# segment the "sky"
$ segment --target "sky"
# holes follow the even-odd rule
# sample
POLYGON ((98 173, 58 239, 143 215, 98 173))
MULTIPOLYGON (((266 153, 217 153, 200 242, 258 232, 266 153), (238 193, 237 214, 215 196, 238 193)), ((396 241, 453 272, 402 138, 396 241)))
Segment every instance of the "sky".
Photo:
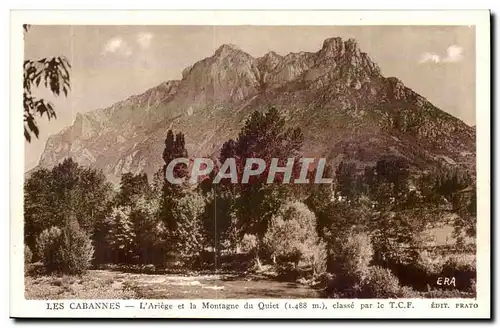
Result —
POLYGON ((237 46, 254 57, 259 57, 270 51, 283 55, 302 51, 315 52, 320 49, 325 39, 330 37, 355 38, 364 53, 380 66, 383 75, 389 77, 394 76, 438 107, 471 125, 475 125, 475 27, 463 26, 208 26, 39 26, 33 26, 25 35, 25 59, 37 59, 45 57, 66 56, 71 64, 71 90, 67 97, 53 97, 42 90, 36 94, 53 102, 58 116, 56 120, 38 119, 40 130, 39 138, 25 144, 25 170, 29 170, 37 164, 49 136, 72 124, 76 114, 107 107, 132 95, 139 94, 165 81, 180 79, 183 69, 204 58, 211 56, 220 45, 230 43, 237 46))

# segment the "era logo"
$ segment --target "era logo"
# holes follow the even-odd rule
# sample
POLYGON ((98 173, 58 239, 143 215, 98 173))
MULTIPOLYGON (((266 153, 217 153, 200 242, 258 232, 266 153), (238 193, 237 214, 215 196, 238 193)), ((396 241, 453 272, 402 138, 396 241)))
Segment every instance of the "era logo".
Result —
POLYGON ((440 286, 452 286, 456 287, 455 277, 450 278, 448 277, 439 277, 437 280, 437 284, 440 286))

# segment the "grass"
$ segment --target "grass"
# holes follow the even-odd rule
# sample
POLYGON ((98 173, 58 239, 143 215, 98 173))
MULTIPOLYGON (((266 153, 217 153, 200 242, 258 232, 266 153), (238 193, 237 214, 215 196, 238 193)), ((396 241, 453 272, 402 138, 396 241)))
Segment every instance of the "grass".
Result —
POLYGON ((44 276, 25 276, 25 298, 28 299, 120 299, 131 299, 136 298, 136 293, 125 284, 126 278, 117 274, 113 276, 101 271, 90 271, 81 276, 56 275, 44 276))
MULTIPOLYGON (((25 298, 38 300, 71 299, 236 299, 259 298, 324 298, 321 291, 305 284, 290 282, 277 281, 262 275, 239 276, 231 275, 199 275, 185 276, 178 274, 147 274, 129 273, 107 270, 89 270, 86 274, 79 276, 56 275, 44 276, 25 276, 25 298)), ((442 290, 436 288, 423 292, 415 292, 415 297, 424 298, 448 298, 452 297, 473 298, 475 293, 455 290, 442 290)))
POLYGON ((232 298, 300 298, 319 297, 319 292, 313 288, 295 283, 280 282, 260 277, 243 277, 227 275, 199 275, 187 276, 172 274, 161 275, 157 274, 146 274, 128 273, 106 270, 89 270, 86 274, 79 276, 54 275, 48 276, 25 276, 25 299, 32 299, 166 299, 209 299, 232 298))

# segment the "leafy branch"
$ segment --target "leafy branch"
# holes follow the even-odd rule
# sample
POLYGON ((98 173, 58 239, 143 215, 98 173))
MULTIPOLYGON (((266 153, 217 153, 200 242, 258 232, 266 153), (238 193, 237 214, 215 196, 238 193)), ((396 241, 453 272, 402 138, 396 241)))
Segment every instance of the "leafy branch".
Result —
MULTIPOLYGON (((70 72, 71 66, 65 57, 55 57, 51 58, 45 58, 38 60, 25 60, 23 66, 24 70, 23 77, 23 86, 24 90, 23 95, 24 119, 24 133, 25 139, 30 143, 32 133, 38 138, 39 134, 39 129, 35 117, 37 115, 41 117, 45 114, 49 120, 56 117, 56 115, 53 104, 43 99, 39 99, 31 95, 34 89, 42 86, 50 90, 55 96, 59 96, 63 92, 66 97, 70 89, 70 72)), ((23 25, 24 30, 27 32, 30 25, 23 25)))

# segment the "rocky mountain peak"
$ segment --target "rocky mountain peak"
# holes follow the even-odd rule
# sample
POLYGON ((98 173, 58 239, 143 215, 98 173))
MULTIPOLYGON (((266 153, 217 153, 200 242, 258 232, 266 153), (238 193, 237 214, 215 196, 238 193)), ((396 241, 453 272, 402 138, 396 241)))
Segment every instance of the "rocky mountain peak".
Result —
POLYGON ((345 41, 339 37, 333 37, 325 40, 321 49, 318 54, 320 58, 328 58, 332 57, 337 58, 344 57, 361 57, 362 53, 358 44, 356 40, 351 38, 345 41))
POLYGON ((212 56, 204 59, 185 69, 184 68, 182 83, 180 89, 186 96, 187 102, 183 102, 188 107, 192 106, 201 108, 211 104, 231 102, 237 102, 242 100, 249 96, 257 93, 259 89, 258 76, 258 71, 255 65, 255 59, 247 53, 243 51, 236 46, 231 44, 222 44, 215 52, 212 56))
POLYGON ((383 77, 379 68, 353 39, 344 40, 339 37, 325 39, 318 52, 300 52, 281 55, 272 51, 256 59, 233 44, 224 44, 217 48, 212 56, 202 59, 182 71, 182 80, 165 82, 139 95, 132 96, 107 108, 76 115, 74 124, 56 135, 50 137, 39 163, 39 167, 50 167, 70 156, 80 163, 102 169, 111 181, 119 182, 120 174, 145 172, 151 175, 162 165, 161 154, 166 131, 172 129, 185 133, 189 154, 194 156, 217 155, 222 143, 236 135, 247 116, 253 111, 273 106, 285 112, 293 110, 293 121, 303 129, 305 137, 304 151, 334 158, 352 155, 362 162, 369 162, 386 153, 396 153, 419 165, 426 166, 441 161, 442 155, 460 165, 474 166, 474 130, 430 104, 426 99, 407 87, 399 79, 383 77))
POLYGON ((243 51, 237 46, 233 44, 223 44, 215 51, 214 56, 217 57, 224 57, 234 55, 247 54, 243 51))
POLYGON ((338 37, 333 37, 325 40, 321 49, 317 54, 317 64, 321 65, 322 64, 349 67, 356 67, 356 71, 360 72, 364 70, 367 75, 380 75, 380 68, 370 59, 366 53, 362 52, 356 40, 351 38, 345 41, 338 37))
POLYGON ((264 65, 270 67, 274 66, 283 60, 283 56, 280 55, 273 51, 271 51, 267 53, 262 57, 258 59, 259 63, 264 65))
POLYGON ((345 44, 341 37, 334 37, 333 38, 329 38, 325 40, 324 39, 323 45, 320 51, 320 54, 322 54, 326 57, 338 57, 344 55, 345 51, 345 44))
POLYGON ((345 46, 347 52, 355 56, 359 56, 361 52, 361 51, 358 44, 356 40, 352 38, 350 38, 344 42, 345 46))
POLYGON ((283 56, 271 51, 259 58, 255 58, 242 50, 238 46, 231 44, 223 44, 216 49, 213 55, 183 70, 183 82, 190 85, 188 93, 195 93, 194 97, 200 100, 195 102, 211 102, 240 101, 263 90, 267 90, 277 88, 293 82, 315 88, 319 88, 332 83, 339 83, 349 87, 353 86, 357 88, 374 77, 380 76, 380 69, 360 48, 357 42, 353 39, 344 40, 339 37, 325 39, 322 48, 315 53, 306 52, 290 53, 283 56))

